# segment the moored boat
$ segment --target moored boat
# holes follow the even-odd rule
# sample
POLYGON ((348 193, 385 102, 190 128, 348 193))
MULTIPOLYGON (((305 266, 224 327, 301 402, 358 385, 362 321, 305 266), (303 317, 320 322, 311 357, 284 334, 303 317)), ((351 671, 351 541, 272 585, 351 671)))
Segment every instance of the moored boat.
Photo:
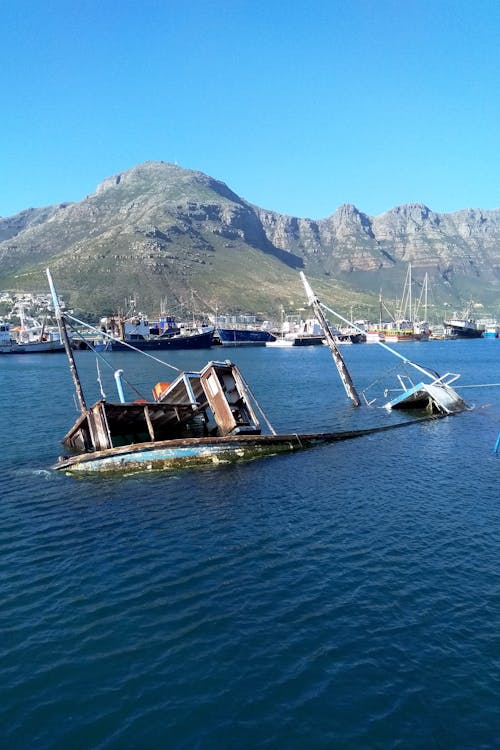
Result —
POLYGON ((213 344, 214 326, 203 326, 183 327, 177 326, 173 318, 165 318, 166 324, 161 321, 151 325, 147 317, 140 314, 126 319, 118 315, 114 317, 101 319, 101 334, 108 339, 107 350, 120 351, 135 349, 142 351, 160 351, 174 349, 195 349, 208 348, 213 344))
POLYGON ((500 330, 500 325, 495 322, 486 324, 482 336, 483 338, 492 339, 498 338, 500 330))
POLYGON ((0 354, 25 354, 48 353, 64 352, 64 347, 58 327, 48 327, 35 321, 11 328, 8 322, 4 321, 0 323, 0 354))
POLYGON ((471 319, 450 318, 450 319, 444 321, 445 332, 445 336, 450 338, 473 339, 481 337, 484 329, 478 326, 475 320, 471 319))
POLYGON ((187 349, 203 349, 212 347, 214 333, 214 329, 211 327, 204 330, 181 330, 178 334, 166 336, 150 336, 147 338, 137 338, 129 339, 127 338, 122 341, 111 341, 111 350, 116 351, 122 351, 129 348, 128 344, 141 351, 157 351, 187 349))
POLYGON ((479 325, 475 319, 471 317, 472 303, 469 303, 466 310, 460 315, 455 313, 454 317, 444 320, 445 336, 452 338, 468 339, 479 338, 481 337, 485 329, 484 325, 479 325))
POLYGON ((276 341, 266 343, 266 346, 281 348, 282 347, 303 347, 323 345, 325 335, 323 329, 315 319, 310 318, 305 320, 299 319, 288 316, 286 319, 282 318, 281 326, 281 330, 276 336, 276 341))
POLYGON ((217 326, 216 331, 216 336, 222 346, 232 347, 241 346, 265 346, 267 342, 274 341, 276 337, 269 331, 262 329, 249 327, 231 328, 217 326))
POLYGON ((275 348, 290 348, 295 346, 295 337, 292 337, 283 335, 271 341, 267 341, 265 344, 266 347, 275 348))
POLYGON ((383 310, 385 306, 382 301, 382 294, 379 295, 380 315, 378 325, 370 324, 367 329, 366 342, 371 343, 396 343, 416 341, 425 341, 429 339, 431 331, 427 321, 427 297, 428 279, 426 274, 423 282, 420 297, 414 306, 413 304, 412 287, 413 286, 411 262, 408 266, 401 302, 395 314, 389 313, 392 319, 388 322, 383 322, 383 310), (424 320, 420 319, 422 306, 424 314, 424 320))

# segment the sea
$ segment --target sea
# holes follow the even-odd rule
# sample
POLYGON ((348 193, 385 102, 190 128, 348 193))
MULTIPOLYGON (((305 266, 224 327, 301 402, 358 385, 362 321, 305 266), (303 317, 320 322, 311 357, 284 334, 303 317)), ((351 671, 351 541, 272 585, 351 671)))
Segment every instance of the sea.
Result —
POLYGON ((500 340, 407 342, 393 347, 400 358, 373 344, 346 346, 341 350, 364 404, 356 409, 347 398, 327 347, 278 349, 258 348, 168 352, 155 359, 128 352, 107 354, 104 361, 88 351, 74 354, 88 400, 117 400, 113 375, 116 369, 147 398, 155 382, 174 379, 178 369, 198 370, 210 359, 232 359, 240 368, 260 406, 277 432, 350 430, 410 420, 408 416, 382 408, 398 384, 397 371, 407 359, 439 372, 461 375, 454 385, 471 408, 467 412, 332 444, 296 453, 210 468, 75 479, 50 469, 63 450, 59 443, 78 415, 65 354, 0 356, 0 675, 0 747, 6 750, 137 750, 330 749, 500 749, 500 455, 493 452, 500 429, 500 340))

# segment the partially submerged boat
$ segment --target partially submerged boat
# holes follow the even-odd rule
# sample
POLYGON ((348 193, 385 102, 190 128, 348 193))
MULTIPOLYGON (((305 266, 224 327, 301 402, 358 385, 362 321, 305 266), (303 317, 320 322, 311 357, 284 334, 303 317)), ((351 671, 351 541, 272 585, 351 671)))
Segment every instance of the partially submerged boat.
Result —
MULTIPOLYGON (((126 401, 122 369, 115 372, 118 401, 110 402, 103 396, 91 406, 87 406, 66 327, 66 319, 82 324, 69 313, 62 313, 51 275, 47 270, 55 310, 66 352, 80 414, 62 441, 67 453, 53 466, 55 470, 77 475, 107 472, 134 472, 140 470, 160 470, 226 463, 300 450, 314 446, 358 437, 401 427, 419 421, 401 422, 365 429, 338 432, 277 434, 261 408, 238 367, 230 361, 210 361, 199 371, 183 371, 148 354, 142 354, 177 372, 172 382, 158 381, 152 389, 152 396, 145 398, 135 389, 135 400, 126 401)), ((324 330, 347 393, 356 406, 362 403, 323 316, 324 330)), ((320 320, 319 302, 314 298, 315 312, 320 320)), ((435 418, 432 409, 424 419, 435 418)), ((438 417, 446 412, 438 410, 438 417)))
POLYGON ((55 470, 77 475, 107 472, 132 472, 140 470, 159 470, 225 463, 305 449, 314 445, 348 439, 388 429, 388 425, 378 428, 346 432, 277 434, 263 412, 235 363, 211 361, 198 372, 186 372, 166 363, 160 362, 177 372, 173 382, 160 381, 153 386, 152 397, 126 401, 122 370, 114 372, 119 400, 110 403, 104 396, 91 406, 87 406, 66 327, 66 320, 83 323, 68 313, 62 313, 51 275, 47 270, 55 310, 62 334, 80 414, 61 442, 68 452, 53 466, 55 470))
MULTIPOLYGON (((441 376, 430 368, 426 368, 413 362, 396 351, 379 339, 376 343, 394 356, 404 362, 405 366, 418 372, 420 377, 424 376, 425 380, 419 379, 416 383, 409 375, 401 374, 397 375, 399 384, 398 395, 392 398, 383 405, 389 411, 394 409, 419 410, 424 409, 428 414, 443 415, 448 415, 468 410, 468 405, 450 385, 460 377, 455 373, 447 373, 441 376)), ((362 402, 353 384, 349 373, 341 356, 333 336, 326 336, 327 341, 347 394, 356 407, 362 402)), ((323 307, 344 322, 349 323, 344 317, 319 301, 312 289, 304 274, 300 272, 301 277, 309 303, 325 331, 330 330, 323 312, 323 307)), ((389 389, 385 388, 384 392, 385 396, 389 395, 389 389)), ((373 401, 368 402, 364 393, 366 403, 373 404, 373 401)))

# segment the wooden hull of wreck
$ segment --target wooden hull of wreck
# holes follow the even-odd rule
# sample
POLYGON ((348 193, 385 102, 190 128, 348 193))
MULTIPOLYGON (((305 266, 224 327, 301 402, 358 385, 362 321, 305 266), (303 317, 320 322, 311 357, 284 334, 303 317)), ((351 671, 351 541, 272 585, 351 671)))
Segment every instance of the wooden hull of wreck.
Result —
POLYGON ((144 443, 103 450, 60 459, 53 469, 75 474, 86 473, 169 470, 199 466, 224 464, 304 449, 329 440, 341 439, 338 433, 326 435, 264 435, 238 436, 222 438, 192 438, 163 441, 155 443, 144 443))
POLYGON ((150 471, 171 470, 201 466, 211 466, 231 463, 284 453, 295 452, 324 444, 342 441, 402 427, 436 418, 429 416, 395 424, 359 430, 327 433, 319 433, 272 435, 243 435, 224 437, 191 438, 142 443, 81 454, 70 457, 62 457, 51 469, 71 474, 122 473, 140 471, 150 471))

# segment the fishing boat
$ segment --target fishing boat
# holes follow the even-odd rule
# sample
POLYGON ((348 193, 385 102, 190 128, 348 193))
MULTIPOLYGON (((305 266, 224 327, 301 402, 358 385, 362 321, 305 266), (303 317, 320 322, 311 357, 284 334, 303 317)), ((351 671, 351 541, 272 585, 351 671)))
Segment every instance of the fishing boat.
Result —
POLYGON ((294 335, 290 333, 290 328, 287 320, 285 319, 284 308, 281 306, 281 324, 279 332, 274 339, 266 342, 264 346, 272 348, 289 348, 295 346, 295 339, 294 335))
POLYGON ((281 328, 274 341, 265 342, 267 347, 276 348, 300 347, 322 345, 324 338, 324 334, 322 328, 318 324, 315 319, 298 320, 294 323, 290 318, 285 319, 282 312, 281 328))
POLYGON ((292 335, 283 333, 275 339, 271 341, 267 341, 265 344, 266 347, 275 348, 290 348, 296 346, 296 338, 292 335))
POLYGON ((64 352, 64 347, 58 327, 47 327, 44 322, 41 324, 36 321, 26 321, 22 325, 11 328, 9 322, 3 321, 0 324, 0 354, 27 354, 64 352))
POLYGON ((274 341, 276 337, 268 330, 251 327, 236 327, 232 328, 217 326, 216 331, 216 336, 221 345, 226 347, 249 346, 265 346, 269 341, 274 341))
POLYGON ((500 328, 499 324, 495 322, 491 322, 486 324, 482 334, 483 338, 491 339, 495 339, 499 337, 500 328))
POLYGON ((445 331, 445 336, 449 338, 471 339, 480 338, 483 333, 483 329, 479 328, 475 320, 463 318, 451 318, 444 321, 445 331))
POLYGON ((449 338, 469 339, 480 338, 484 331, 484 326, 480 326, 477 322, 471 315, 472 303, 469 303, 465 311, 461 314, 456 314, 452 317, 444 321, 445 335, 449 338))
POLYGON ((401 301, 395 315, 390 313, 382 302, 382 293, 379 294, 379 300, 380 312, 378 325, 371 325, 366 332, 366 342, 371 343, 384 342, 388 344, 415 341, 425 341, 429 339, 431 331, 427 321, 428 274, 425 274, 420 293, 419 299, 413 304, 412 290, 413 286, 412 275, 412 265, 408 265, 401 301), (391 316, 392 320, 388 322, 383 322, 383 307, 391 316), (423 308, 424 319, 419 319, 421 308, 423 308))
POLYGON ((151 326, 147 317, 141 314, 136 314, 127 319, 120 315, 101 319, 100 333, 109 336, 108 350, 121 351, 130 350, 130 345, 141 351, 154 351, 209 348, 213 344, 214 326, 200 326, 180 327, 176 325, 173 318, 161 319, 151 326))

